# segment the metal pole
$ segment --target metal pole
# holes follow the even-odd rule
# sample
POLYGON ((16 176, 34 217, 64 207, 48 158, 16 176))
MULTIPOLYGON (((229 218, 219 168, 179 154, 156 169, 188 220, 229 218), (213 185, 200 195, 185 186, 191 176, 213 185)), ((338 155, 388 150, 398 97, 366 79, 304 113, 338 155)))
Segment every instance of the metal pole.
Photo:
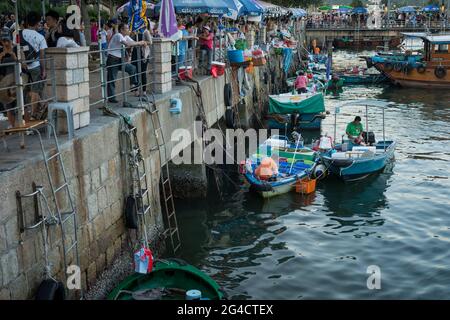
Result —
POLYGON ((336 131, 337 123, 337 114, 335 109, 334 120, 334 136, 333 140, 335 144, 336 142, 336 133, 337 129, 336 131))
MULTIPOLYGON (((367 136, 369 131, 368 122, 368 107, 366 104, 366 126, 367 136)), ((367 138, 368 140, 368 137, 367 138)))
POLYGON ((385 111, 383 107, 382 117, 383 119, 383 143, 384 151, 386 151, 386 147, 385 132, 385 111))
POLYGON ((105 65, 104 53, 101 42, 101 35, 100 33, 102 29, 101 21, 100 0, 97 0, 97 4, 98 24, 98 38, 100 61, 100 69, 99 71, 100 75, 101 89, 103 102, 103 106, 106 107, 107 105, 107 97, 105 79, 105 72, 104 72, 106 64, 105 65))
POLYGON ((45 11, 46 2, 45 0, 41 0, 42 10, 42 16, 45 21, 45 19, 46 9, 45 11))
MULTIPOLYGON (((18 119, 16 119, 16 125, 21 126, 25 126, 24 115, 24 107, 23 86, 23 82, 21 76, 22 72, 21 67, 21 54, 20 35, 19 37, 20 32, 20 28, 18 12, 18 5, 17 0, 15 2, 15 32, 16 32, 18 60, 15 70, 16 73, 17 93, 18 119)), ((21 149, 25 148, 24 134, 22 133, 20 134, 21 138, 20 145, 21 149)))

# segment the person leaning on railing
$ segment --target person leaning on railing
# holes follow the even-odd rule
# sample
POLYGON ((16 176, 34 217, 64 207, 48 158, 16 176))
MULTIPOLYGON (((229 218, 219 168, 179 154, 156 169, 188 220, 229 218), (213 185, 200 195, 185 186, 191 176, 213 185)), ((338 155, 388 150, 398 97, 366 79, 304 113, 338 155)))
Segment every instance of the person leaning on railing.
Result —
MULTIPOLYGON (((123 45, 129 48, 136 46, 147 46, 147 41, 135 41, 129 37, 129 28, 127 24, 121 23, 119 26, 119 32, 112 37, 108 48, 107 67, 107 80, 108 82, 107 87, 108 101, 112 103, 118 103, 115 94, 115 83, 118 72, 122 67, 122 47, 123 45)), ((124 71, 130 75, 130 84, 133 92, 136 92, 139 84, 136 74, 136 67, 127 61, 124 61, 124 71)))
POLYGON ((13 64, 10 64, 17 61, 17 51, 13 48, 11 35, 8 28, 6 28, 1 32, 0 41, 2 48, 0 54, 0 111, 5 111, 9 122, 8 128, 14 127, 15 123, 16 112, 15 108, 16 94, 15 89, 11 88, 15 86, 15 68, 13 64))
MULTIPOLYGON (((40 21, 40 15, 35 12, 30 12, 26 18, 26 27, 22 33, 22 45, 32 46, 30 47, 25 55, 27 61, 24 66, 24 73, 28 75, 29 79, 28 84, 25 88, 30 101, 32 114, 36 113, 44 86, 43 80, 47 78, 44 59, 45 57, 45 49, 47 49, 47 44, 44 36, 37 32, 40 21)), ((25 46, 21 46, 24 50, 25 46)), ((27 114, 26 110, 25 114, 27 114)))
MULTIPOLYGON (((148 28, 144 25, 142 29, 136 32, 134 41, 144 41, 147 45, 142 46, 134 48, 132 54, 132 63, 135 67, 137 72, 139 72, 139 68, 138 67, 140 63, 140 74, 138 76, 138 80, 140 76, 142 88, 142 93, 145 97, 147 86, 147 70, 148 64, 150 60, 150 47, 148 46, 152 44, 152 36, 148 28), (138 50, 140 50, 140 55, 138 54, 138 50)), ((136 92, 139 93, 139 91, 136 92)))

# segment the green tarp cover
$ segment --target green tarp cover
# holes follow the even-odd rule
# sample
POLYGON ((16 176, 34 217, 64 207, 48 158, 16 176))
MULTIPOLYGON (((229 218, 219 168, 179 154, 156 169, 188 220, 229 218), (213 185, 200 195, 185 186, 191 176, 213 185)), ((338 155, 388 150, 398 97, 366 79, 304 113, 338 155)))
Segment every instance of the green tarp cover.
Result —
POLYGON ((280 96, 269 97, 269 114, 289 114, 296 113, 300 114, 309 113, 319 113, 325 111, 324 98, 322 93, 318 93, 300 101, 290 101, 286 98, 286 102, 281 102, 275 98, 280 96))

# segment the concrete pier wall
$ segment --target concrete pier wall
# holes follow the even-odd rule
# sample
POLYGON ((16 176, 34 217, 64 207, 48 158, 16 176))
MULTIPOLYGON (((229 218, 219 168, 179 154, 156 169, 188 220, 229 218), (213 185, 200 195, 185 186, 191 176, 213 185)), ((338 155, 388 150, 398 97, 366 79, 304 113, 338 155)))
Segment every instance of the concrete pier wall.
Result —
MULTIPOLYGON (((119 118, 103 116, 99 110, 91 110, 91 117, 89 126, 76 131, 76 138, 70 141, 60 137, 60 146, 70 188, 77 210, 80 263, 83 289, 89 288, 98 276, 114 259, 135 235, 124 227, 123 213, 124 201, 129 192, 127 187, 125 159, 121 156, 119 140, 120 124, 119 118)), ((33 297, 39 284, 43 280, 44 262, 44 247, 40 231, 36 229, 20 233, 17 206, 15 192, 30 193, 32 182, 43 186, 47 198, 51 201, 50 190, 42 155, 39 151, 39 144, 36 137, 30 137, 25 150, 16 149, 1 154, 0 189, 0 299, 28 299, 33 297)), ((139 143, 146 163, 153 207, 148 222, 148 229, 151 241, 155 242, 164 229, 159 200, 159 186, 160 164, 158 151, 150 151, 156 144, 153 126, 149 113, 142 109, 128 109, 116 108, 115 110, 130 116, 137 129, 139 143)), ((168 159, 174 144, 170 140, 173 131, 180 128, 188 130, 194 135, 194 122, 199 114, 193 91, 187 86, 173 87, 170 92, 156 96, 156 101, 167 146, 168 159), (171 114, 169 110, 171 98, 180 98, 184 104, 181 114, 171 114)), ((223 91, 224 83, 223 77, 215 79, 205 76, 200 83, 208 125, 212 125, 224 115, 223 91)), ((53 225, 48 228, 49 236, 49 256, 52 267, 52 273, 58 280, 63 280, 62 243, 59 226, 53 225)), ((22 200, 28 224, 34 223, 34 207, 32 199, 22 200)), ((53 175, 58 180, 54 185, 60 185, 62 181, 60 172, 52 160, 50 167, 53 175)), ((46 146, 53 153, 55 148, 44 138, 46 146)), ((67 196, 58 200, 67 208, 67 196)))

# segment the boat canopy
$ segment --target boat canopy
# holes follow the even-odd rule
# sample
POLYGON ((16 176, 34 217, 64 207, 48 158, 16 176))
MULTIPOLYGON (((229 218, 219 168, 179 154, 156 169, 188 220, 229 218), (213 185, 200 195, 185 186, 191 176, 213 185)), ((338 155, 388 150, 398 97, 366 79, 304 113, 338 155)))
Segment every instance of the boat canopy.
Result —
POLYGON ((288 114, 299 113, 303 114, 310 113, 319 113, 325 111, 324 102, 322 93, 317 93, 311 96, 307 96, 306 94, 300 95, 291 95, 287 94, 283 95, 273 95, 269 96, 269 114, 288 114))
POLYGON ((337 106, 336 109, 341 108, 353 106, 363 106, 380 108, 384 109, 394 104, 395 103, 377 100, 367 99, 365 100, 358 100, 345 102, 337 106))
POLYGON ((401 33, 405 36, 411 38, 419 38, 425 41, 427 41, 434 44, 450 44, 450 34, 432 35, 426 33, 420 32, 416 33, 401 33))

